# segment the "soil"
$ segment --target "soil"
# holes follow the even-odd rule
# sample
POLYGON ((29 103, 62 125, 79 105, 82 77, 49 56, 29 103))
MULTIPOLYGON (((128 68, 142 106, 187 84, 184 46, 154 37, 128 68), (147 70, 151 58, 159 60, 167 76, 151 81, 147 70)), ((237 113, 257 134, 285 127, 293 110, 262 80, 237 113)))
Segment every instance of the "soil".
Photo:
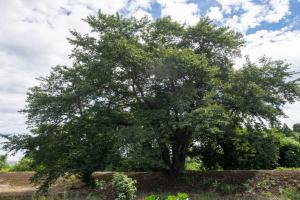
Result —
MULTIPOLYGON (((212 189, 220 189, 220 193, 224 192, 221 188, 225 185, 232 185, 237 186, 239 193, 246 195, 256 195, 266 192, 270 192, 277 195, 283 188, 292 187, 300 188, 300 170, 284 170, 280 171, 264 170, 233 170, 231 171, 218 171, 196 172, 190 171, 176 178, 168 176, 162 173, 156 172, 144 172, 126 173, 131 177, 137 181, 138 191, 144 194, 159 193, 159 192, 170 193, 184 192, 191 193, 196 193, 200 191, 211 191, 212 189)), ((33 173, 34 172, 4 172, 0 174, 0 199, 8 199, 8 197, 30 197, 37 190, 36 187, 31 184, 29 180, 33 173)), ((103 180, 108 182, 112 179, 113 172, 97 172, 93 174, 94 178, 103 180)))

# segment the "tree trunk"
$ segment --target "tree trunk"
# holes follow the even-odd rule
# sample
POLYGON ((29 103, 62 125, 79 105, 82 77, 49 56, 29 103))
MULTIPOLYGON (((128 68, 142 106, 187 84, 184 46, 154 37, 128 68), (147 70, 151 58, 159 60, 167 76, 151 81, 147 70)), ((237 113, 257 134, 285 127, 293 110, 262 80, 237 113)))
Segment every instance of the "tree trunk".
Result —
POLYGON ((81 177, 83 182, 86 186, 93 187, 94 187, 94 183, 91 174, 92 176, 92 172, 86 172, 84 173, 83 173, 81 177))
POLYGON ((169 172, 173 175, 177 175, 183 172, 185 168, 185 164, 188 148, 190 144, 191 133, 187 132, 182 132, 178 130, 178 131, 175 132, 174 137, 173 143, 171 145, 171 153, 166 144, 164 144, 164 148, 160 148, 162 149, 162 157, 165 163, 169 168, 169 172))

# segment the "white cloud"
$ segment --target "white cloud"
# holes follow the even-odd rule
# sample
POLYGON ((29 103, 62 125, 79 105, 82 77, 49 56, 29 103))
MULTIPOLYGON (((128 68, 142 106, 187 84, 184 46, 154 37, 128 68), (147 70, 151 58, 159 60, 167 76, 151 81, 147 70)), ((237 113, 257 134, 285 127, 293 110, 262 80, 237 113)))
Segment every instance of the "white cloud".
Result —
POLYGON ((220 21, 227 25, 236 29, 241 32, 245 33, 250 28, 254 28, 260 26, 262 22, 274 23, 278 22, 285 17, 290 14, 289 7, 289 0, 273 0, 267 1, 263 4, 253 2, 255 1, 245 0, 218 0, 218 1, 222 8, 222 13, 230 16, 223 19, 221 17, 220 21), (239 13, 238 16, 234 13, 239 13))
POLYGON ((131 0, 133 1, 129 1, 126 7, 127 7, 126 9, 128 12, 128 17, 135 17, 139 19, 146 16, 149 19, 153 19, 151 13, 147 11, 145 11, 151 9, 151 4, 155 1, 153 0, 131 0))
POLYGON ((99 9, 107 13, 114 13, 127 6, 127 0, 53 0, 49 1, 29 0, 25 1, 21 0, 8 1, 4 0, 0 0, 0 37, 0 132, 8 133, 13 132, 25 132, 24 116, 20 115, 17 111, 24 107, 25 99, 25 95, 28 87, 36 84, 35 78, 41 75, 46 75, 50 70, 50 68, 58 64, 69 64, 68 54, 70 53, 71 48, 66 39, 69 35, 69 29, 75 29, 82 32, 89 32, 89 27, 82 19, 91 14, 93 14, 99 9))
POLYGON ((288 61, 292 65, 291 67, 295 70, 300 71, 300 59, 299 55, 300 49, 300 31, 281 31, 283 30, 272 31, 262 30, 250 35, 246 36, 247 45, 244 49, 244 54, 248 54, 255 59, 264 54, 275 59, 283 59, 288 61))
POLYGON ((139 9, 137 10, 130 15, 138 19, 140 19, 144 17, 147 17, 149 19, 153 19, 151 13, 147 12, 146 11, 142 9, 139 9))
POLYGON ((223 19, 223 13, 221 11, 219 7, 211 7, 206 15, 208 17, 213 20, 217 20, 219 21, 223 19))
MULTIPOLYGON (((260 57, 264 55, 271 58, 276 59, 284 60, 289 63, 292 71, 300 72, 300 58, 299 54, 300 50, 300 30, 296 31, 291 31, 283 29, 281 30, 271 31, 265 30, 257 31, 256 33, 245 36, 247 44, 243 49, 243 55, 248 55, 252 61, 256 61, 260 57)), ((299 113, 300 109, 300 102, 296 102, 295 104, 286 105, 284 109, 288 118, 282 118, 282 121, 290 126, 291 126, 295 123, 300 123, 299 113)), ((237 62, 237 68, 241 67, 244 62, 244 59, 238 59, 237 62)))
POLYGON ((287 118, 281 118, 282 123, 286 123, 289 127, 292 127, 294 124, 299 123, 300 123, 299 115, 300 107, 300 103, 299 101, 293 104, 290 104, 286 105, 284 111, 285 109, 285 113, 287 116, 287 118))
POLYGON ((162 7, 161 12, 161 16, 171 16, 172 18, 173 19, 182 23, 193 24, 197 23, 197 20, 198 22, 200 16, 200 12, 197 4, 196 3, 192 3, 186 0, 156 0, 161 6, 162 7))
POLYGON ((277 22, 290 13, 289 8, 289 0, 270 0, 269 2, 271 7, 268 11, 266 15, 264 20, 268 22, 275 23, 277 22))
POLYGON ((50 68, 58 64, 70 64, 71 62, 68 58, 71 48, 66 38, 70 36, 69 29, 75 29, 81 32, 88 32, 90 28, 81 20, 89 15, 94 14, 99 9, 106 13, 112 14, 126 7, 128 0, 49 0, 42 1, 38 0, 16 0, 10 1, 4 0, 0 0, 0 97, 0 133, 22 133, 26 132, 25 117, 16 111, 24 108, 27 88, 36 84, 35 78, 41 75, 49 74, 50 68))

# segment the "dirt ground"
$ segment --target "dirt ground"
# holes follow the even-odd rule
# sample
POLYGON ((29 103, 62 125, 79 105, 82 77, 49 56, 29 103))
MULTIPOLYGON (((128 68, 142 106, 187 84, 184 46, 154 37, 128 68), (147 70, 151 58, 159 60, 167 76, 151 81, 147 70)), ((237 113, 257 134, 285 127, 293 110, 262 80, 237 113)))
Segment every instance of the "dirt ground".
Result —
MULTIPOLYGON (((196 172, 187 172, 182 176, 176 178, 169 177, 161 173, 155 172, 146 172, 126 173, 131 177, 137 180, 138 192, 142 192, 144 194, 148 194, 160 192, 166 192, 174 193, 179 192, 196 193, 200 191, 210 191, 212 187, 216 187, 225 185, 233 185, 238 186, 239 193, 260 194, 266 192, 270 192, 277 195, 281 189, 289 187, 300 187, 300 170, 287 170, 281 171, 261 170, 257 171, 253 170, 233 170, 231 171, 218 171, 196 172)), ((7 197, 31 197, 33 193, 37 190, 36 187, 31 184, 29 180, 33 173, 34 172, 2 172, 0 175, 0 200, 5 199, 10 199, 7 197)), ((108 182, 114 173, 108 172, 97 172, 92 175, 98 179, 108 182)))
POLYGON ((33 172, 1 172, 0 175, 0 199, 3 199, 4 197, 17 195, 18 196, 31 195, 36 189, 32 184, 31 185, 29 179, 33 174, 33 172))

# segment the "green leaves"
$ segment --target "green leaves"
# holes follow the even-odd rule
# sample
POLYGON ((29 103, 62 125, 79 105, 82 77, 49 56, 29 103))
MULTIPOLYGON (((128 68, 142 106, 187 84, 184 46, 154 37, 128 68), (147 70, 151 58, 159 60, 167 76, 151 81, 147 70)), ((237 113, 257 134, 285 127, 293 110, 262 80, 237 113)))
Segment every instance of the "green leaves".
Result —
MULTIPOLYGON (((145 19, 125 18, 119 15, 108 15, 98 12, 97 16, 90 16, 85 20, 91 27, 92 33, 84 35, 71 30, 72 37, 68 39, 74 47, 70 57, 73 62, 72 66, 56 66, 47 77, 40 78, 40 84, 29 89, 25 108, 22 112, 26 114, 31 135, 20 135, 12 137, 5 147, 10 150, 22 150, 33 159, 33 165, 42 167, 33 179, 44 180, 43 188, 47 188, 58 177, 67 174, 79 174, 88 184, 91 173, 96 170, 114 169, 141 170, 156 170, 168 168, 176 174, 183 171, 187 155, 200 156, 212 168, 216 165, 216 161, 228 167, 236 167, 227 162, 234 159, 225 157, 238 154, 240 149, 251 152, 250 142, 235 149, 236 141, 240 140, 235 131, 242 127, 255 129, 267 121, 273 126, 283 114, 282 105, 298 100, 300 95, 298 80, 293 78, 294 73, 290 72, 286 63, 263 58, 256 64, 248 61, 244 67, 237 70, 233 69, 234 58, 240 55, 240 47, 245 44, 241 34, 232 31, 227 27, 219 27, 207 19, 202 19, 194 26, 181 25, 168 17, 152 21, 145 19)), ((260 142, 253 142, 259 147, 273 141, 259 138, 260 142)), ((269 147, 274 152, 278 149, 269 147)))
POLYGON ((223 86, 224 90, 223 97, 226 106, 228 106, 236 115, 240 115, 245 119, 262 119, 266 120, 272 124, 276 122, 278 117, 284 115, 282 108, 286 103, 291 103, 299 98, 299 80, 293 78, 296 73, 288 71, 288 65, 282 61, 275 61, 262 57, 259 62, 260 65, 248 61, 245 66, 232 74, 230 81, 223 86))

